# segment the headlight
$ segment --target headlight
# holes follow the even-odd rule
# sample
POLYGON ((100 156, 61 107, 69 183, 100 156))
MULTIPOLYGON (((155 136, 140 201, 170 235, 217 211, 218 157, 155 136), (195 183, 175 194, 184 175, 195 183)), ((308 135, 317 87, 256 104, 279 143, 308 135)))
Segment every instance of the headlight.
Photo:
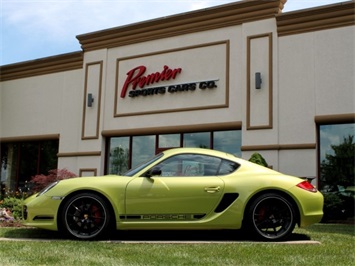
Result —
POLYGON ((47 192, 59 183, 59 181, 55 181, 57 182, 54 182, 50 184, 39 192, 37 195, 37 197, 38 197, 46 193, 47 192))

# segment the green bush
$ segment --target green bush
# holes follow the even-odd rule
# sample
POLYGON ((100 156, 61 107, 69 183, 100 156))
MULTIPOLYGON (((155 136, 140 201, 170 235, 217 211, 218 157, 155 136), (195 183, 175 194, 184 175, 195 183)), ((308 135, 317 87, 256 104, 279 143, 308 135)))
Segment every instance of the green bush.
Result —
POLYGON ((322 222, 335 221, 339 221, 344 220, 350 217, 354 216, 354 199, 353 197, 345 196, 338 192, 325 192, 324 194, 323 192, 324 200, 324 206, 323 210, 324 214, 322 221, 322 222))
POLYGON ((0 201, 0 208, 5 208, 10 209, 13 217, 17 220, 21 220, 22 218, 22 207, 23 199, 18 198, 14 197, 7 197, 0 201))
POLYGON ((265 159, 263 158, 261 154, 256 152, 257 153, 253 153, 250 159, 249 160, 249 161, 265 167, 268 167, 268 165, 265 159))

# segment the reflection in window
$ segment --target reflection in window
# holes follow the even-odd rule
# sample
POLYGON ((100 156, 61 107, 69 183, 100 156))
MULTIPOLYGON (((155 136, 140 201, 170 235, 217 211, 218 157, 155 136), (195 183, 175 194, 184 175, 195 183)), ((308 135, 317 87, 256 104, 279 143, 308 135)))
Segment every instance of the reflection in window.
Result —
POLYGON ((132 142, 132 168, 148 160, 155 155, 155 139, 156 139, 155 135, 150 135, 152 136, 134 136, 132 142))
POLYGON ((59 142, 58 140, 47 140, 45 141, 22 142, 10 143, 3 143, 0 148, 1 152, 0 161, 1 165, 0 180, 1 186, 12 191, 19 189, 24 189, 26 182, 30 181, 32 176, 39 174, 48 174, 48 171, 57 168, 57 157, 59 142))
POLYGON ((240 165, 236 163, 231 161, 223 160, 222 164, 221 165, 219 170, 218 175, 225 175, 230 174, 237 170, 238 169, 240 165))
POLYGON ((180 147, 180 134, 161 134, 163 135, 159 135, 159 148, 165 148, 176 147, 180 147))
POLYGON ((210 132, 204 132, 200 133, 185 133, 183 136, 183 147, 187 147, 206 148, 210 148, 210 132))
POLYGON ((119 175, 124 173, 128 170, 129 162, 129 137, 118 137, 114 138, 110 138, 110 144, 108 158, 108 174, 114 174, 119 175))
POLYGON ((241 131, 239 130, 232 130, 230 131, 217 131, 213 133, 213 149, 216 150, 223 151, 232 154, 236 156, 241 157, 241 131))
POLYGON ((156 166, 162 170, 161 176, 215 176, 221 163, 221 159, 214 157, 202 155, 188 154, 180 154, 167 159, 156 166))
POLYGON ((320 161, 321 171, 320 188, 324 190, 336 191, 341 190, 346 190, 347 187, 354 187, 354 160, 355 144, 354 140, 355 130, 355 124, 338 124, 334 125, 320 125, 320 161))
POLYGON ((160 134, 148 136, 137 136, 113 137, 108 139, 107 158, 105 173, 110 174, 118 174, 126 172, 127 169, 133 168, 145 161, 153 155, 169 148, 178 147, 187 147, 210 148, 230 153, 240 157, 241 155, 241 130, 231 130, 229 131, 218 131, 191 133, 160 134), (156 138, 158 142, 156 146, 156 138), (213 141, 211 138, 213 135, 213 141))

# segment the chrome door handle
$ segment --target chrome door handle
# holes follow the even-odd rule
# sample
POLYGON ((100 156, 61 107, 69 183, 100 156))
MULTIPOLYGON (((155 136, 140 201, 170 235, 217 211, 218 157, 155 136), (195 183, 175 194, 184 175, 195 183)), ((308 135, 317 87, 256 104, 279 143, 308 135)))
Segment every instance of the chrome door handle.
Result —
POLYGON ((205 190, 205 192, 210 193, 215 193, 220 191, 220 186, 216 186, 218 187, 207 187, 203 190, 205 190))

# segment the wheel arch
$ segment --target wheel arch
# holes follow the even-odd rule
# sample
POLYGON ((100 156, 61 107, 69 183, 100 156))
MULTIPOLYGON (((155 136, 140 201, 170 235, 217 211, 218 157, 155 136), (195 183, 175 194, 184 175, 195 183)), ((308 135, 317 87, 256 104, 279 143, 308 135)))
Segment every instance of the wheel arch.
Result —
POLYGON ((255 199, 264 194, 273 193, 277 194, 286 198, 292 205, 295 211, 296 219, 297 226, 298 225, 300 225, 300 220, 301 214, 300 216, 300 211, 299 207, 297 203, 292 196, 285 192, 280 190, 274 189, 266 189, 268 190, 264 190, 260 191, 252 196, 248 201, 244 209, 243 216, 243 223, 241 224, 244 224, 246 220, 246 215, 249 210, 251 205, 252 205, 255 200, 255 199))
POLYGON ((60 215, 61 214, 66 203, 69 199, 76 195, 84 193, 91 193, 101 197, 104 200, 108 207, 112 217, 111 225, 110 226, 114 227, 115 230, 116 228, 116 214, 112 205, 112 204, 108 198, 103 194, 99 192, 94 190, 87 189, 85 190, 78 190, 71 193, 66 196, 65 197, 60 204, 57 214, 57 225, 59 232, 62 228, 62 223, 60 215))

